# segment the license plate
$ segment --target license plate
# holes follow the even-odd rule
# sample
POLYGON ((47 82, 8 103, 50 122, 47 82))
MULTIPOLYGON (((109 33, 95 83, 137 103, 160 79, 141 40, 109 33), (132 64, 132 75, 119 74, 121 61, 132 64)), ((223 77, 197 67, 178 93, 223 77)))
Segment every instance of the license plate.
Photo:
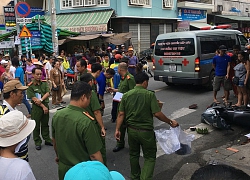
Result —
POLYGON ((169 71, 176 71, 176 65, 174 64, 170 64, 169 67, 169 71))

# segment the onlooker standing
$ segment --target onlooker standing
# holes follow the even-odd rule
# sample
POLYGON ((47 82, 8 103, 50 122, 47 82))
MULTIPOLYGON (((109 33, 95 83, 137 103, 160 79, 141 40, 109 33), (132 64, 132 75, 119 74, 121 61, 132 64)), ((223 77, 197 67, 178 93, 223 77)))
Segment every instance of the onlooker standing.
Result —
MULTIPOLYGON (((12 61, 12 65, 16 68, 15 75, 15 79, 19 80, 23 86, 25 85, 24 80, 24 73, 23 69, 19 66, 19 62, 18 58, 13 58, 12 61)), ((27 100, 26 93, 27 92, 23 91, 23 97, 24 97, 22 102, 24 103, 27 109, 29 114, 27 115, 28 119, 31 115, 31 108, 29 102, 27 100)))
POLYGON ((50 72, 52 69, 52 65, 54 61, 54 59, 52 56, 48 59, 50 60, 45 64, 46 75, 46 79, 49 80, 50 80, 50 72))
POLYGON ((213 91, 214 91, 213 100, 216 103, 221 103, 216 99, 217 93, 220 89, 221 84, 223 84, 225 97, 225 102, 226 104, 229 96, 229 90, 231 90, 232 86, 231 82, 229 78, 230 64, 231 60, 230 56, 226 55, 227 48, 223 45, 222 44, 219 48, 220 53, 219 55, 214 57, 213 60, 213 67, 215 70, 214 84, 213 91))
POLYGON ((49 104, 48 106, 50 91, 47 82, 43 82, 41 79, 42 72, 40 68, 35 68, 32 70, 32 74, 34 78, 32 82, 29 85, 29 87, 27 91, 28 98, 32 100, 32 107, 31 118, 35 120, 36 122, 36 126, 33 132, 33 138, 35 143, 35 147, 37 150, 41 150, 41 145, 42 141, 40 137, 40 131, 45 142, 45 146, 46 145, 52 146, 49 130, 49 124, 48 126, 49 118, 49 104))
POLYGON ((235 77, 238 77, 239 79, 239 84, 237 85, 238 97, 238 102, 233 106, 238 106, 239 108, 242 104, 242 100, 244 104, 244 106, 246 106, 248 102, 248 98, 246 86, 249 76, 249 67, 247 65, 247 54, 244 52, 239 52, 238 55, 238 61, 239 63, 234 67, 235 73, 235 77))
POLYGON ((32 132, 35 126, 35 120, 29 120, 24 116, 22 112, 15 110, 3 115, 0 119, 0 156, 1 154, 0 163, 0 179, 20 179, 34 180, 36 179, 28 163, 22 160, 15 155, 15 150, 18 145, 23 142, 26 137, 32 132))
POLYGON ((34 64, 36 68, 38 68, 42 71, 41 80, 46 80, 46 73, 42 63, 40 61, 32 63, 34 64))
POLYGON ((50 78, 52 85, 52 90, 51 88, 52 96, 52 107, 54 108, 62 102, 61 91, 62 93, 62 86, 64 86, 64 83, 62 77, 62 73, 60 69, 59 70, 60 66, 60 64, 58 61, 54 63, 54 67, 53 68, 50 72, 50 78))
POLYGON ((129 57, 128 55, 129 60, 128 65, 128 69, 129 73, 133 75, 133 77, 136 73, 136 66, 138 62, 138 61, 137 57, 133 55, 134 51, 132 47, 129 47, 128 49, 128 53, 129 57))
MULTIPOLYGON (((233 56, 232 54, 231 59, 230 68, 229 77, 231 81, 234 76, 235 74, 234 68, 238 63, 238 55, 240 50, 240 46, 238 45, 234 45, 233 48, 233 56)), ((233 84, 232 83, 232 88, 235 96, 237 96, 238 92, 237 91, 237 86, 233 84)))
POLYGON ((103 162, 102 156, 100 152, 101 146, 102 148, 102 143, 96 126, 92 120, 93 118, 83 109, 88 106, 90 102, 91 92, 91 86, 84 82, 78 81, 73 84, 73 87, 71 93, 70 103, 67 107, 60 110, 56 112, 52 119, 52 137, 55 151, 57 156, 56 161, 58 165, 59 180, 63 180, 66 172, 72 167, 80 162, 92 160, 97 160, 103 162))
POLYGON ((121 126, 125 120, 128 128, 128 138, 130 159, 131 173, 131 179, 153 179, 153 175, 156 159, 156 155, 157 149, 155 136, 154 131, 154 123, 153 117, 155 116, 160 120, 168 124, 172 127, 178 126, 178 124, 175 120, 171 120, 164 115, 161 111, 154 93, 147 90, 149 78, 147 74, 143 73, 140 73, 135 76, 136 86, 131 90, 123 95, 122 99, 120 103, 118 116, 117 120, 115 136, 118 141, 122 140, 121 139, 121 126), (143 151, 143 156, 145 160, 144 165, 141 170, 139 162, 140 154, 140 147, 143 151))
MULTIPOLYGON (((4 108, 4 114, 8 113, 8 112, 16 110, 16 106, 21 103, 24 97, 23 95, 23 91, 24 91, 28 88, 27 86, 23 86, 19 80, 11 80, 5 84, 3 91, 3 96, 4 100, 3 101, 2 108, 4 108), (3 107, 7 107, 7 109, 5 108, 3 107)), ((15 153, 17 156, 24 160, 29 161, 28 156, 28 144, 30 137, 30 135, 26 137, 26 138, 22 145, 19 147, 15 153)))
POLYGON ((14 79, 13 76, 13 75, 10 71, 10 65, 7 65, 5 69, 5 71, 2 75, 1 78, 2 80, 4 85, 9 81, 13 79, 14 79))
POLYGON ((26 69, 27 83, 28 84, 31 82, 33 77, 32 76, 32 69, 35 68, 35 65, 33 65, 31 60, 29 59, 27 59, 26 65, 26 69))

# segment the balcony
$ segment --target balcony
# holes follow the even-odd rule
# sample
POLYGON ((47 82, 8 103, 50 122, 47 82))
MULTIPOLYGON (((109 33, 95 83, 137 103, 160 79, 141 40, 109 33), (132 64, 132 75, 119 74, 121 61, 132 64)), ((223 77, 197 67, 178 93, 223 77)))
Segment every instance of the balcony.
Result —
POLYGON ((214 5, 212 4, 212 0, 187 0, 189 1, 185 0, 187 1, 183 0, 178 0, 177 3, 177 7, 182 8, 198 9, 212 11, 214 9, 214 5))

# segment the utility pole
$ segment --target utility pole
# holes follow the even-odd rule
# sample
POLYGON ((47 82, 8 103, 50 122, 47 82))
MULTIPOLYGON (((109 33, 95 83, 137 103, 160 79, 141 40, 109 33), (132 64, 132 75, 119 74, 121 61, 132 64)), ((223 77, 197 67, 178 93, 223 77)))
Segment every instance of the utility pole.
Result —
MULTIPOLYGON (((18 44, 18 52, 19 58, 21 58, 22 52, 21 41, 21 37, 20 40, 20 44, 18 44)), ((20 25, 16 23, 17 36, 19 37, 20 31, 20 25)), ((14 8, 18 2, 18 0, 14 0, 14 8)), ((16 14, 15 12, 16 18, 18 18, 17 12, 16 14)))
POLYGON ((51 6, 51 22, 52 34, 52 38, 53 50, 57 56, 58 54, 58 41, 57 28, 56 15, 55 0, 50 0, 51 6))

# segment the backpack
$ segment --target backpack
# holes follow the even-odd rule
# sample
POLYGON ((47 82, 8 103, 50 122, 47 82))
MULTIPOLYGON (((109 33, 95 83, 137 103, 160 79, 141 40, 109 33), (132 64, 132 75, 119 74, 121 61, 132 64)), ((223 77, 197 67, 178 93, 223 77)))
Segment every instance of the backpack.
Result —
POLYGON ((9 113, 7 112, 11 112, 10 111, 6 105, 0 105, 0 117, 4 116, 2 115, 9 113))

